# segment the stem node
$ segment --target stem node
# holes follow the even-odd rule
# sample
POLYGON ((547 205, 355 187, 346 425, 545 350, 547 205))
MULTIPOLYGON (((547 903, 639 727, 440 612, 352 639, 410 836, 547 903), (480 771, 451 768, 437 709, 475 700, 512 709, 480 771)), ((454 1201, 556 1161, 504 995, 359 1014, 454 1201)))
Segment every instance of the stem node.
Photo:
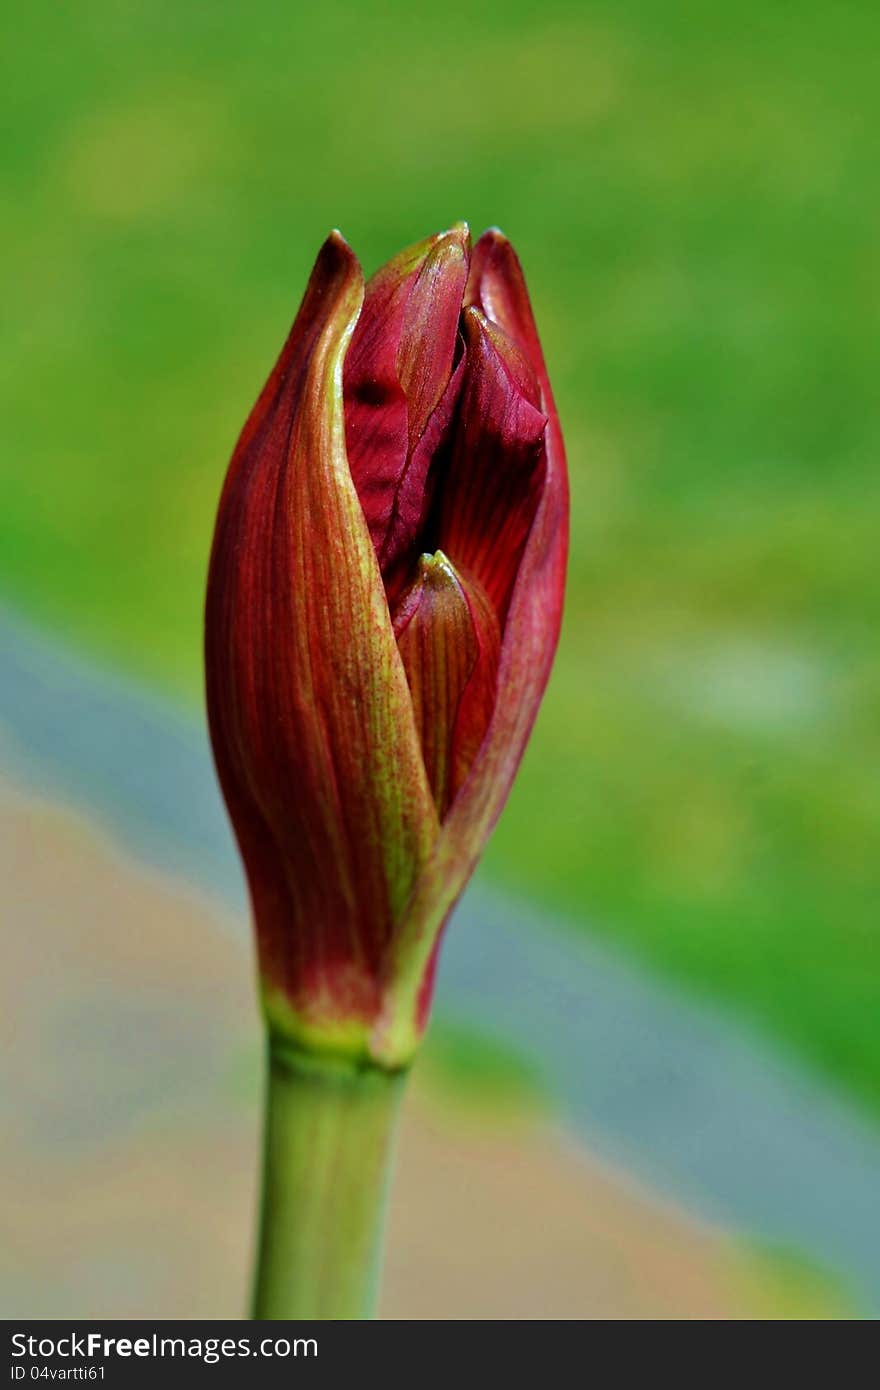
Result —
POLYGON ((268 1043, 268 1075, 260 1230, 253 1304, 254 1319, 357 1319, 373 1317, 378 1290, 382 1239, 393 1135, 406 1073, 302 1053, 270 1033, 268 1043))

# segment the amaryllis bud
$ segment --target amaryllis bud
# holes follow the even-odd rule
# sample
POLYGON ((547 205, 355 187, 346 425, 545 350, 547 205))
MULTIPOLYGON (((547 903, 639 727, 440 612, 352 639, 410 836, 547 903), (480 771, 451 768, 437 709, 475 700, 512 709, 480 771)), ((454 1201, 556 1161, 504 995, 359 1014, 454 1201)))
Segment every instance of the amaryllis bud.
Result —
POLYGON ((409 1060, 426 1022, 439 936, 506 800, 547 680, 559 632, 567 545, 567 484, 561 435, 522 273, 510 243, 491 230, 471 249, 466 228, 459 226, 401 253, 365 284, 351 248, 335 232, 323 246, 293 328, 235 449, 220 503, 208 582, 206 625, 207 699, 215 760, 249 881, 267 1017, 274 1031, 308 1048, 398 1066, 409 1060))

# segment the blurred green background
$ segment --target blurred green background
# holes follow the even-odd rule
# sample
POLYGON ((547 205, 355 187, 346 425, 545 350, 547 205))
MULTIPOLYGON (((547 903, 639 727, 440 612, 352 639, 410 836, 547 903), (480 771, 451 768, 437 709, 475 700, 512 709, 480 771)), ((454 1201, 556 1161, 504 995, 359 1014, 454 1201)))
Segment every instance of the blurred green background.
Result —
POLYGON ((714 6, 669 2, 412 4, 173 3, 103 0, 66 8, 40 1, 20 9, 2 64, 5 304, 0 327, 2 466, 0 582, 4 596, 37 622, 195 705, 201 700, 200 618, 207 553, 218 492, 234 439, 287 331, 317 247, 338 224, 370 270, 404 244, 464 216, 476 231, 496 222, 514 239, 526 269, 568 440, 573 493, 572 560, 566 624, 555 677, 519 782, 487 857, 494 877, 736 1009, 880 1109, 880 941, 877 922, 880 722, 878 529, 880 513, 878 50, 880 10, 864 3, 714 6))

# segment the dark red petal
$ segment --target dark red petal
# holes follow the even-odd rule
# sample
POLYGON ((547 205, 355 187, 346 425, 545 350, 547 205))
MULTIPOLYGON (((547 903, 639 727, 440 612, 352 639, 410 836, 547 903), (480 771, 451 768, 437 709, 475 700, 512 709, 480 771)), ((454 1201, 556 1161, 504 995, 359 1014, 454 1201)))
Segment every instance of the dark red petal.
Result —
POLYGON ((426 771, 441 819, 468 773, 487 728, 495 698, 500 640, 498 621, 490 602, 479 586, 456 572, 444 553, 421 556, 418 577, 400 604, 394 618, 394 629, 410 688, 426 771))
POLYGON ((468 272, 469 240, 466 227, 458 226, 402 252, 372 277, 366 288, 364 306, 346 358, 344 377, 347 445, 350 468, 384 575, 392 570, 423 524, 430 450, 418 448, 436 412, 449 406, 447 395, 455 358, 459 316, 468 272))
POLYGON ((211 562, 206 607, 206 667, 208 710, 216 762, 251 886, 268 1012, 275 1025, 317 1046, 362 1051, 377 1008, 384 958, 416 877, 436 836, 437 822, 413 721, 411 702, 370 537, 345 456, 341 363, 361 303, 362 283, 356 258, 337 235, 322 249, 294 328, 236 447, 221 500, 211 562))
POLYGON ((540 385, 544 408, 551 417, 555 413, 542 351, 521 266, 512 245, 496 227, 484 233, 473 248, 464 305, 479 308, 487 319, 501 328, 512 338, 528 361, 540 385))
POLYGON ((480 310, 471 306, 464 314, 467 347, 465 379, 453 437, 451 456, 439 488, 436 540, 455 562, 482 584, 503 622, 525 542, 539 502, 544 479, 544 440, 546 417, 540 408, 539 388, 528 361, 504 331, 488 321, 480 310))
POLYGON ((425 527, 439 474, 442 470, 443 445, 450 432, 464 380, 466 361, 462 345, 462 353, 442 398, 428 421, 424 432, 414 450, 402 479, 395 506, 394 547, 386 546, 385 559, 380 558, 389 604, 393 609, 399 599, 402 588, 411 581, 413 554, 425 527))
MULTIPOLYGON (((497 695, 488 729, 468 775, 443 823, 429 863, 419 877, 388 968, 384 1018, 395 1018, 398 1043, 408 1010, 413 1038, 417 1038, 427 1021, 438 941, 448 916, 475 867, 487 839, 504 806, 544 692, 557 643, 561 619, 568 543, 568 485, 562 438, 522 272, 512 246, 496 231, 482 237, 475 248, 468 298, 513 339, 530 362, 540 386, 542 407, 548 416, 544 485, 514 584, 502 640, 497 695)), ((380 1035, 373 1042, 377 1051, 383 1042, 380 1035)))
POLYGON ((460 226, 435 238, 415 277, 404 316, 397 358, 398 375, 407 397, 410 451, 415 448, 444 393, 450 376, 457 343, 459 318, 469 270, 469 239, 466 227, 460 226))
POLYGON ((488 596, 476 580, 460 574, 460 579, 470 610, 473 628, 479 647, 479 654, 468 682, 462 694, 454 729, 451 796, 453 802, 467 778, 481 746, 489 725, 497 696, 497 682, 500 657, 501 633, 497 612, 488 596))

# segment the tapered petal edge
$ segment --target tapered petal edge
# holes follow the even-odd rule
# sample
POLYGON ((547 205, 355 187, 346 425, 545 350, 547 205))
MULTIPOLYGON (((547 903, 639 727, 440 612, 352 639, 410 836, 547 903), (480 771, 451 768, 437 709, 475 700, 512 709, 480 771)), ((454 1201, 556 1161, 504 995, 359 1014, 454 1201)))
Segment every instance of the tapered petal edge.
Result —
POLYGON ((383 1009, 370 1043, 374 1055, 408 1056, 414 1052, 427 1021, 440 936, 450 913, 475 868, 487 840, 503 808, 537 714, 550 672, 560 630, 568 548, 569 495, 564 448, 557 412, 520 263, 512 247, 503 234, 494 229, 480 238, 473 250, 466 300, 510 336, 527 358, 539 384, 542 408, 546 416, 546 470, 543 491, 526 542, 511 596, 501 647, 497 698, 490 724, 469 774, 441 828, 433 852, 415 885, 386 978, 383 1009))
POLYGON ((341 368, 363 295, 357 259, 337 233, 323 247, 291 335, 238 443, 224 488, 210 570, 206 611, 207 708, 218 771, 243 857, 253 904, 266 1011, 272 1026, 304 1046, 364 1054, 379 1005, 390 942, 437 834, 437 819, 419 748, 408 690, 369 530, 347 468, 341 368))

